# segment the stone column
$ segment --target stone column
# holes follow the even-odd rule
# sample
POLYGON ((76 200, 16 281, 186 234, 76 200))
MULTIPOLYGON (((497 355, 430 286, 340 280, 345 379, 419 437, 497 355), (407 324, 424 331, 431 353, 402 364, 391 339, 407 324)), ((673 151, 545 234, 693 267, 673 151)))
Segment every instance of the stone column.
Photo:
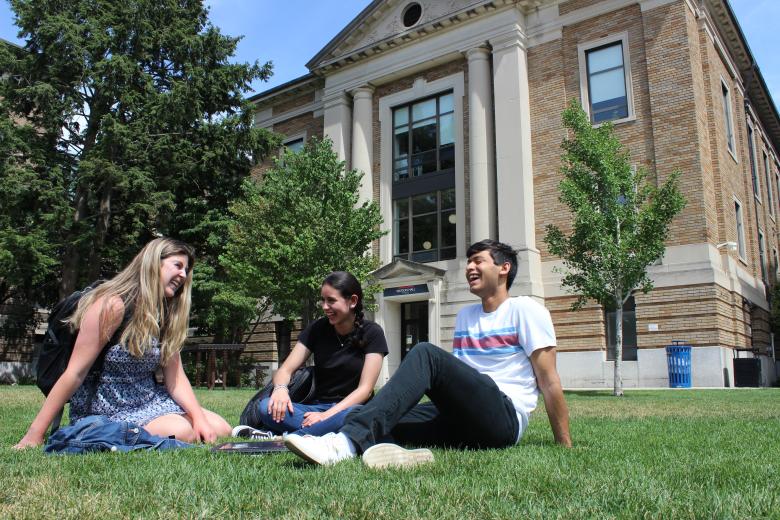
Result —
POLYGON ((524 34, 517 27, 489 41, 493 48, 493 79, 495 106, 497 206, 498 208, 498 238, 518 249, 518 272, 513 293, 543 298, 540 252, 536 247, 529 89, 527 59, 524 34))
POLYGON ((467 51, 468 69, 469 130, 470 201, 471 242, 496 237, 496 189, 493 168, 493 117, 491 76, 488 49, 484 47, 476 47, 467 51))
POLYGON ((373 87, 360 87, 353 91, 352 134, 351 167, 364 173, 361 183, 359 205, 364 202, 373 200, 372 152, 373 144, 373 110, 372 101, 373 87))
MULTIPOLYGON (((351 124, 351 101, 347 95, 343 92, 326 92, 323 101, 324 109, 323 113, 324 121, 324 136, 330 138, 333 143, 333 148, 340 160, 349 161, 348 151, 350 146, 351 124)), ((349 169, 350 165, 348 162, 347 166, 349 169)))

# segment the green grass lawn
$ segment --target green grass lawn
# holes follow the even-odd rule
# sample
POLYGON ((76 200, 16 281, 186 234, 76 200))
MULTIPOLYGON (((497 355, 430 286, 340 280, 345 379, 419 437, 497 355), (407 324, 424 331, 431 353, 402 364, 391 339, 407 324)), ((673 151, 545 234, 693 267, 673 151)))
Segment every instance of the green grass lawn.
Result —
MULTIPOLYGON (((18 452, 10 448, 22 435, 43 401, 36 387, 0 387, 0 518, 466 518, 780 518, 780 389, 722 390, 627 391, 625 398, 614 398, 607 392, 568 392, 574 449, 568 450, 555 446, 541 402, 520 445, 508 450, 464 451, 435 450, 436 463, 408 470, 369 471, 357 459, 329 467, 313 467, 288 454, 253 456, 211 453, 205 449, 125 454, 107 453, 73 456, 45 456, 39 449, 18 452)), ((234 423, 252 390, 196 391, 202 403, 234 423)))

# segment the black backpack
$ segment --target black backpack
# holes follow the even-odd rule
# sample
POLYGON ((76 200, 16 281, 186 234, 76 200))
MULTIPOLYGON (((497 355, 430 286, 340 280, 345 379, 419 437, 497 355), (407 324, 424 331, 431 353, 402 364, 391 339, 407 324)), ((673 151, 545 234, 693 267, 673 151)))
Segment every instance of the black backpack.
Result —
MULTIPOLYGON (((300 368, 294 372, 288 385, 288 391, 292 402, 299 403, 305 403, 309 401, 313 398, 315 393, 314 370, 314 366, 309 366, 300 368)), ((247 404, 240 417, 239 424, 259 428, 263 427, 257 408, 258 405, 261 400, 270 396, 274 388, 273 382, 269 382, 266 386, 255 394, 247 404)))
MULTIPOLYGON (((37 385, 46 397, 65 370, 70 359, 78 332, 72 330, 66 320, 76 311, 80 298, 103 282, 99 281, 81 290, 73 293, 56 304, 52 309, 49 316, 47 328, 37 361, 36 370, 37 385)), ((90 369, 85 381, 100 377, 107 347, 116 343, 121 335, 123 327, 120 326, 114 335, 104 347, 98 358, 90 369)), ((61 410, 52 423, 52 434, 59 426, 63 410, 61 410)), ((94 391, 87 404, 90 409, 94 395, 94 391)))

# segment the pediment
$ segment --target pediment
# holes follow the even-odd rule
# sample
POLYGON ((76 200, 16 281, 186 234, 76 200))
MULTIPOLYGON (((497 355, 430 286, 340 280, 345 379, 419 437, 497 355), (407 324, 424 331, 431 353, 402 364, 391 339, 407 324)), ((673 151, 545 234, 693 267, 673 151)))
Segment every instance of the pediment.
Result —
POLYGON ((394 259, 394 260, 371 273, 372 277, 379 281, 394 279, 413 278, 422 278, 426 279, 441 278, 446 274, 445 270, 439 269, 426 264, 400 259, 394 259))
POLYGON ((460 23, 494 10, 507 4, 512 4, 516 0, 414 0, 423 8, 419 21, 409 27, 405 27, 403 21, 403 13, 413 0, 376 0, 368 6, 318 53, 306 66, 311 70, 328 68, 334 64, 350 63, 371 55, 379 53, 411 41, 419 39, 455 24, 460 23))

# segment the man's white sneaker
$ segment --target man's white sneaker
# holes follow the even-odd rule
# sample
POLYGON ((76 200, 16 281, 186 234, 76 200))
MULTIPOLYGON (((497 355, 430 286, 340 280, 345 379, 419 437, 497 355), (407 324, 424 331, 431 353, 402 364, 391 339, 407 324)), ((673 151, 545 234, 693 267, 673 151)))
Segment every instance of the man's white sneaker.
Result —
POLYGON ((352 458, 356 455, 350 441, 344 434, 329 433, 323 436, 318 436, 291 434, 286 435, 284 439, 286 447, 291 451, 302 458, 310 462, 321 465, 331 465, 346 459, 352 458))
POLYGON ((410 450, 394 444, 386 443, 381 443, 370 447, 362 454, 362 460, 367 467, 379 469, 389 467, 404 468, 426 463, 430 463, 434 461, 433 453, 428 449, 423 448, 410 450))
POLYGON ((246 425, 239 425, 234 427, 231 434, 234 437, 246 438, 262 440, 265 439, 272 439, 278 436, 270 431, 256 429, 246 425))

